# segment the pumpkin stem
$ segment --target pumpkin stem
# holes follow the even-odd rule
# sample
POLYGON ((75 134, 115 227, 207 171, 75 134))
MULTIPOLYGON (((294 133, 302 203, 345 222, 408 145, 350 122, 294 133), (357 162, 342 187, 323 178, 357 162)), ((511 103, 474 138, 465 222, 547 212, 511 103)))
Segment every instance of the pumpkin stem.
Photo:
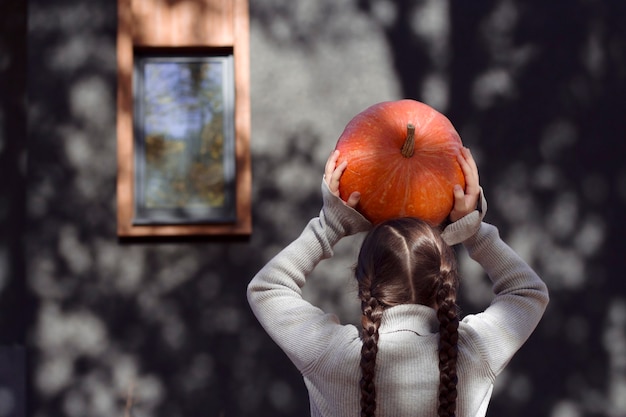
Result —
POLYGON ((415 126, 409 122, 407 125, 407 136, 401 150, 402 155, 407 158, 411 157, 414 153, 415 137, 415 126))

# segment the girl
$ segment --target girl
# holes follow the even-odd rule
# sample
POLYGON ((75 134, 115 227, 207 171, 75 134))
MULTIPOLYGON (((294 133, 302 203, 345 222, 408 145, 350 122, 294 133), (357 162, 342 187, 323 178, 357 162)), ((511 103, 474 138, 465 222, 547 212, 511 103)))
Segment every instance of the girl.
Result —
POLYGON ((328 159, 322 184, 323 204, 319 217, 312 219, 299 237, 276 256, 253 278, 248 287, 248 299, 254 313, 266 331, 284 351, 302 374, 309 393, 311 415, 340 417, 373 416, 473 417, 485 416, 495 378, 534 330, 549 302, 546 286, 527 264, 501 240, 495 227, 482 221, 487 207, 479 183, 477 167, 468 149, 463 149, 458 159, 466 179, 466 189, 456 186, 449 225, 442 231, 414 218, 393 219, 374 227, 354 209, 360 198, 359 193, 354 193, 344 202, 338 195, 339 180, 348 163, 336 164, 339 156, 336 150, 328 159), (311 272, 321 260, 332 256, 334 244, 342 237, 369 230, 362 244, 355 270, 362 310, 362 328, 340 324, 336 316, 324 312, 301 298, 301 290, 311 272), (455 255, 451 245, 463 243, 471 257, 482 265, 493 284, 494 300, 484 312, 459 320, 456 298, 458 279, 455 255))

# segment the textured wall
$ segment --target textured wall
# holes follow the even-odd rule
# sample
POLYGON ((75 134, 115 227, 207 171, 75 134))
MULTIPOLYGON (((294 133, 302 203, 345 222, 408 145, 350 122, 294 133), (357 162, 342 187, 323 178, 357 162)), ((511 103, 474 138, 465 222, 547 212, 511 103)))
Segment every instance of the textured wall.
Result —
MULTIPOLYGON (((487 220, 499 225, 505 238, 540 272, 552 290, 552 301, 544 320, 498 381, 489 415, 570 417, 626 415, 626 290, 621 275, 624 225, 616 220, 626 204, 626 170, 618 157, 624 154, 626 52, 623 2, 486 0, 473 2, 384 0, 269 0, 251 3, 252 134, 254 233, 248 242, 119 244, 115 235, 115 61, 116 7, 112 1, 28 1, 28 48, 27 83, 28 105, 27 122, 9 123, 21 114, 5 99, 0 124, 7 137, 28 129, 28 179, 25 198, 18 174, 15 189, 2 188, 2 202, 28 207, 25 220, 18 209, 0 212, 3 227, 19 237, 26 229, 26 245, 3 238, 1 252, 16 251, 0 268, 7 284, 0 288, 2 299, 21 300, 21 305, 3 304, 2 326, 16 335, 5 342, 28 345, 30 413, 35 416, 121 416, 132 408, 132 416, 304 416, 308 410, 307 395, 300 376, 257 324, 245 301, 245 286, 260 266, 292 239, 320 208, 319 187, 324 161, 349 118, 377 101, 411 97, 426 101, 449 115, 467 145, 475 151, 490 208, 487 220)), ((322 263, 305 295, 348 321, 355 321, 354 291, 349 277, 358 238, 339 243, 336 259, 322 263)), ((464 278, 462 308, 467 313, 484 307, 490 298, 485 279, 461 251, 464 278)), ((2 146, 0 157, 14 159, 21 150, 2 146)), ((18 42, 4 32, 0 41, 13 45, 18 42)), ((19 167, 1 169, 20 174, 19 167)))

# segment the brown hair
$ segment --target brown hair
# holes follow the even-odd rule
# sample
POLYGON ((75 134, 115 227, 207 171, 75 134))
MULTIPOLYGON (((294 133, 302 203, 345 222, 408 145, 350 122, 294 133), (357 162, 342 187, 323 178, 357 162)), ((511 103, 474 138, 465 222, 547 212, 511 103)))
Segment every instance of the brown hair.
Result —
POLYGON ((456 299, 458 280, 455 252, 442 239, 438 230, 415 218, 399 218, 384 222, 374 227, 363 241, 355 270, 362 310, 361 388, 361 417, 374 417, 376 409, 376 391, 374 382, 376 358, 378 351, 378 332, 384 308, 410 303, 427 305, 436 308, 440 331, 439 352, 439 365, 440 375, 438 416, 443 417, 454 417, 456 411, 457 381, 456 366, 459 317, 456 299))

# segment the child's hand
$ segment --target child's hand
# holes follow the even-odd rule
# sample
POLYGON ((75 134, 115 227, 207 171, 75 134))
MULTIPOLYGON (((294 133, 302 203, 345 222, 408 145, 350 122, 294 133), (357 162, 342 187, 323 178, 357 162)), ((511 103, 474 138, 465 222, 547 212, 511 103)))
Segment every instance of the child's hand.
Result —
MULTIPOLYGON (((339 182, 342 175, 347 166, 347 161, 343 161, 341 164, 337 165, 337 161, 339 157, 339 150, 334 150, 329 157, 326 163, 325 170, 324 179, 330 190, 335 196, 340 197, 339 188, 339 182)), ((350 208, 355 208, 359 201, 361 196, 359 192, 353 192, 345 202, 350 208)))
POLYGON ((475 210, 476 210, 480 192, 478 169, 469 149, 464 147, 461 151, 457 158, 463 172, 465 179, 465 190, 459 185, 455 185, 454 190, 454 205, 449 216, 450 221, 454 222, 475 210))

